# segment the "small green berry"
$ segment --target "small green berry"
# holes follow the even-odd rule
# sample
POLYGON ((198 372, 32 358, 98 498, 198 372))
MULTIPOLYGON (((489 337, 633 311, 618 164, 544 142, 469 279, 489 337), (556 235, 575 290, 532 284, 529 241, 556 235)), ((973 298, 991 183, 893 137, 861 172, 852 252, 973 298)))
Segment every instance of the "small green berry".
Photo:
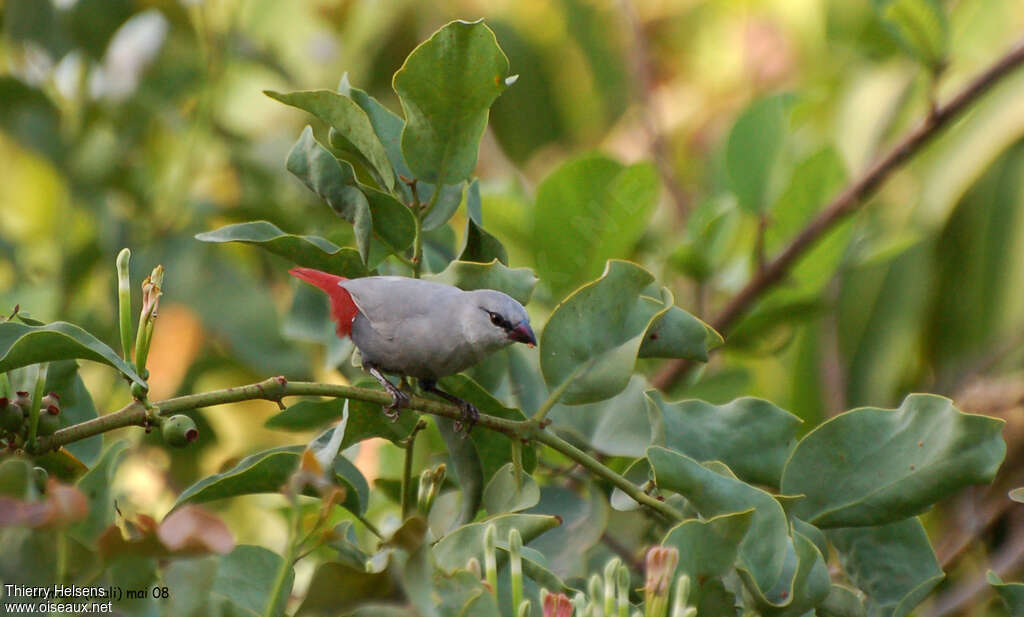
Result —
POLYGON ((198 438, 198 430, 194 422, 190 417, 183 415, 174 415, 164 420, 161 427, 163 437, 166 443, 175 447, 184 447, 198 438))
POLYGON ((148 386, 134 382, 133 382, 131 386, 131 393, 134 398, 138 400, 143 400, 147 397, 148 393, 148 386))
POLYGON ((0 399, 0 428, 12 433, 16 433, 20 431, 24 422, 24 414, 20 406, 16 403, 11 401, 8 398, 4 397, 0 399))
MULTIPOLYGON (((39 415, 37 427, 37 435, 42 436, 46 436, 51 435, 60 428, 60 422, 59 415, 48 410, 47 411, 39 415)), ((49 410, 55 410, 56 406, 51 406, 49 410)))

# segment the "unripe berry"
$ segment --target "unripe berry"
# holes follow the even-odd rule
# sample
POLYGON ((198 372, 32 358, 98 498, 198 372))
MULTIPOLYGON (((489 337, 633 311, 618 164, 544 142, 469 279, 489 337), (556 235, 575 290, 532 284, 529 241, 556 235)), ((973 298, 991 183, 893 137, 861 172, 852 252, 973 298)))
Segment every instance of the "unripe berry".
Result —
POLYGON ((138 400, 143 400, 147 397, 148 393, 148 386, 133 382, 131 386, 131 393, 133 397, 138 400))
POLYGON ((29 411, 32 407, 32 399, 27 391, 17 391, 15 401, 27 417, 29 411))
POLYGON ((183 415, 174 415, 164 420, 161 428, 163 437, 166 443, 175 447, 184 447, 198 438, 198 430, 194 422, 190 417, 183 415))
POLYGON ((37 426, 37 435, 42 436, 47 436, 52 434, 60 428, 59 409, 55 406, 50 406, 47 410, 42 410, 39 416, 37 426))
POLYGON ((20 406, 16 403, 11 401, 8 398, 4 397, 0 399, 0 429, 13 433, 19 432, 24 423, 24 414, 20 406))

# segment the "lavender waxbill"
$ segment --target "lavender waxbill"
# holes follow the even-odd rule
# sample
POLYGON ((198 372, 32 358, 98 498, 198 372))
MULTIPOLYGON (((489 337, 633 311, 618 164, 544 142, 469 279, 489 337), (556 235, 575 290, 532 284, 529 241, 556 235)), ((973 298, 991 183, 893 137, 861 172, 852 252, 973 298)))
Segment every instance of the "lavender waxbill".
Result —
POLYGON ((350 279, 308 268, 292 268, 290 274, 323 290, 330 298, 332 319, 337 323, 336 332, 339 337, 349 336, 361 354, 363 368, 389 392, 393 401, 384 411, 390 417, 395 418, 400 408, 409 404, 409 397, 385 378, 383 373, 416 378, 423 389, 458 405, 462 411, 462 422, 468 433, 480 414, 473 405, 437 388, 437 379, 465 370, 496 351, 518 341, 534 347, 536 340, 525 308, 507 294, 493 290, 465 291, 450 285, 397 276, 378 276, 350 279))

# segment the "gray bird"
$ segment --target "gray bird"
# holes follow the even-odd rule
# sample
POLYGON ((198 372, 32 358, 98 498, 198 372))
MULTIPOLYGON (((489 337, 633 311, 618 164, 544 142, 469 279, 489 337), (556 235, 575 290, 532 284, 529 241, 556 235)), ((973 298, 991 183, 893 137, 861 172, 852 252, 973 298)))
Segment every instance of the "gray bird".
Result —
POLYGON ((473 405, 438 388, 437 380, 464 370, 511 343, 522 342, 532 347, 537 343, 524 307, 508 295, 494 290, 465 291, 450 285, 397 276, 378 276, 350 279, 308 268, 292 268, 290 274, 319 288, 328 294, 337 335, 341 337, 350 336, 361 355, 363 368, 391 394, 392 402, 384 411, 391 418, 397 417, 397 410, 409 404, 409 397, 384 377, 383 372, 416 378, 424 391, 433 393, 459 406, 463 416, 461 424, 470 430, 480 414, 473 405))

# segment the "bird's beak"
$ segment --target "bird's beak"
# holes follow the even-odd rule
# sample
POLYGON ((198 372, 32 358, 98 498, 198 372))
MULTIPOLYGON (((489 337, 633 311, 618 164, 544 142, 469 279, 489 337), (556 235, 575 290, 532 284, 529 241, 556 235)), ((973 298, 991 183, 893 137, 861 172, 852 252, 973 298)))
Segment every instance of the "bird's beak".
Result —
POLYGON ((533 348, 537 343, 535 336, 529 324, 525 321, 518 324, 514 329, 509 332, 509 338, 515 341, 524 343, 533 348))

